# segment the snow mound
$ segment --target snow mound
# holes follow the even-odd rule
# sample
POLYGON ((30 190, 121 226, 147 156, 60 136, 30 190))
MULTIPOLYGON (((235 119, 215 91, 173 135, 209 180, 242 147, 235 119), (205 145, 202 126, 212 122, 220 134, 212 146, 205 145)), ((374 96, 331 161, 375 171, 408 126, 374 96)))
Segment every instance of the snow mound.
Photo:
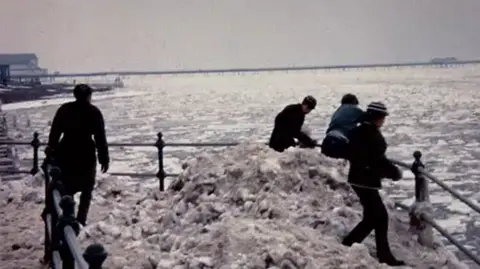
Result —
MULTIPOLYGON (((183 166, 184 172, 170 183, 167 192, 160 192, 141 183, 134 184, 126 178, 99 178, 89 224, 79 235, 83 246, 95 242, 104 243, 110 255, 105 268, 178 269, 206 268, 225 269, 259 269, 264 268, 319 269, 390 268, 386 265, 378 263, 375 257, 373 234, 362 244, 356 244, 349 248, 340 244, 342 238, 361 218, 362 211, 357 198, 345 181, 347 168, 346 162, 325 158, 317 150, 305 149, 290 149, 283 153, 277 153, 263 145, 253 144, 244 144, 221 151, 204 153, 187 161, 183 166)), ((389 238, 395 255, 409 264, 406 268, 466 268, 437 240, 435 250, 419 246, 416 235, 409 232, 408 214, 395 211, 392 200, 384 199, 391 216, 389 238)))
POLYGON ((38 204, 44 203, 44 195, 43 188, 44 180, 43 175, 39 174, 33 176, 28 176, 22 180, 1 181, 1 176, 0 179, 0 206, 5 206, 8 204, 14 204, 19 205, 28 202, 32 202, 38 204))
POLYGON ((22 269, 31 269, 42 268, 39 263, 39 259, 43 256, 43 224, 40 218, 40 213, 42 209, 44 201, 43 184, 43 178, 39 173, 36 177, 28 176, 22 180, 12 181, 2 181, 0 176, 0 268, 5 269, 17 268, 22 269))

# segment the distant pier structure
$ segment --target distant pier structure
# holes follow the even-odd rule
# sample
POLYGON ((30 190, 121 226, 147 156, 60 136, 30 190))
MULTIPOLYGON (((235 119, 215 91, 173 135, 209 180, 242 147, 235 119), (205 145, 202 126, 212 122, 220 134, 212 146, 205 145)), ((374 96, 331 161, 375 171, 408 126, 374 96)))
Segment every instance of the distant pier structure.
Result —
MULTIPOLYGON (((209 69, 172 70, 166 70, 156 71, 152 70, 144 71, 118 71, 96 72, 72 73, 37 74, 26 75, 22 75, 23 78, 54 78, 61 77, 66 78, 85 77, 108 76, 131 76, 160 75, 173 75, 196 74, 219 74, 232 73, 236 74, 247 73, 274 72, 304 71, 313 70, 322 70, 329 71, 333 70, 342 71, 366 69, 379 69, 423 67, 450 68, 465 65, 475 65, 480 64, 480 60, 459 60, 454 57, 448 57, 446 58, 434 58, 429 61, 419 62, 389 63, 363 64, 339 65, 294 66, 274 67, 248 68, 209 69)), ((17 75, 11 74, 11 78, 19 77, 17 75)))
POLYGON ((457 59, 458 58, 452 57, 447 57, 445 58, 434 58, 430 60, 430 62, 433 66, 442 67, 452 67, 456 65, 462 65, 462 62, 457 59))

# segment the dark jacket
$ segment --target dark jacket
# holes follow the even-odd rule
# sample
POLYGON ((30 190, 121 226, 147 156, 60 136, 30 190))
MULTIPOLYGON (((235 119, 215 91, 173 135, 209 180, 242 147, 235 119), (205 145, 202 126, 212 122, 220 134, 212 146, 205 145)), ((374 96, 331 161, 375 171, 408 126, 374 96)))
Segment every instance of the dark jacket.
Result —
POLYGON ((277 151, 281 152, 291 146, 294 146, 295 144, 294 138, 296 138, 303 144, 309 147, 315 147, 316 141, 312 139, 307 135, 301 131, 305 118, 305 114, 302 110, 301 104, 294 104, 286 106, 276 117, 275 120, 274 128, 270 137, 269 146, 277 151))
POLYGON ((349 151, 350 169, 348 177, 348 182, 354 185, 372 188, 381 188, 381 178, 390 178, 396 180, 400 179, 401 173, 399 169, 387 159, 385 154, 387 147, 386 141, 378 128, 373 124, 365 122, 352 130, 350 134, 350 142, 349 151))
POLYGON ((331 118, 331 120, 326 132, 328 134, 331 130, 336 130, 340 132, 344 135, 348 137, 350 131, 356 127, 358 123, 362 121, 364 113, 358 106, 349 104, 344 104, 339 107, 334 113, 331 118))
POLYGON ((105 132, 104 119, 100 110, 95 106, 89 103, 74 101, 62 105, 57 111, 55 115, 51 126, 48 144, 49 149, 53 152, 54 157, 61 169, 63 174, 88 175, 92 175, 92 170, 96 170, 96 163, 95 148, 98 152, 98 159, 100 164, 109 164, 109 155, 105 132), (92 141, 92 134, 94 139, 92 141))

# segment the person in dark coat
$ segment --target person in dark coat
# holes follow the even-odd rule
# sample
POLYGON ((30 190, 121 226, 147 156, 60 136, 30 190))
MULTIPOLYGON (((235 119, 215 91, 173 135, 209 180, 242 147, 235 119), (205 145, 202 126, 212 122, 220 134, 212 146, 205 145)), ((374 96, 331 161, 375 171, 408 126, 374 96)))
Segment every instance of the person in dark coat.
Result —
POLYGON ((361 124, 352 130, 350 137, 349 155, 350 167, 348 177, 348 181, 355 192, 358 196, 363 207, 363 219, 344 239, 342 244, 350 246, 354 243, 360 243, 369 235, 372 230, 375 230, 375 235, 377 254, 380 262, 385 263, 391 266, 398 266, 405 265, 405 263, 396 259, 393 255, 390 249, 387 236, 389 219, 387 211, 379 193, 382 178, 390 178, 396 181, 402 178, 400 170, 386 158, 385 154, 387 147, 386 141, 380 131, 388 114, 387 109, 383 103, 379 102, 372 102, 367 108, 364 120, 361 124))
POLYGON ((352 94, 345 94, 342 98, 340 107, 336 110, 332 116, 328 127, 326 131, 326 136, 322 143, 322 153, 328 157, 337 158, 345 158, 347 152, 349 140, 348 137, 351 130, 353 129, 362 121, 364 113, 358 106, 359 102, 356 96, 352 94))
POLYGON ((77 221, 85 227, 95 182, 96 170, 96 150, 98 153, 98 159, 103 173, 107 172, 109 167, 109 156, 108 145, 106 139, 104 119, 100 110, 95 106, 91 104, 92 89, 88 85, 80 84, 74 87, 74 93, 75 101, 63 104, 57 111, 52 122, 46 153, 52 155, 61 172, 61 179, 67 193, 65 194, 74 196, 77 192, 81 192, 79 207, 77 217, 77 221))
POLYGON ((315 107, 317 102, 313 96, 306 96, 302 102, 298 104, 292 104, 285 107, 276 117, 274 127, 269 142, 269 147, 279 152, 281 152, 290 147, 296 145, 294 138, 296 138, 305 147, 316 147, 317 141, 311 138, 301 130, 305 119, 305 115, 311 112, 315 107))

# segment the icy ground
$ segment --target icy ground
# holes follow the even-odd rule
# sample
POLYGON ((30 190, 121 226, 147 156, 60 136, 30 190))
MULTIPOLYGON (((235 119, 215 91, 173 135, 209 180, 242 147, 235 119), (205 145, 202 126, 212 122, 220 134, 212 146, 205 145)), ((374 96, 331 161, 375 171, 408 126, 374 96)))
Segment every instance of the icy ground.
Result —
MULTIPOLYGON (((390 268, 376 261, 373 234, 364 243, 348 248, 340 244, 341 239, 361 219, 361 210, 358 200, 345 181, 346 167, 341 162, 325 158, 313 150, 291 149, 282 154, 275 152, 260 144, 244 144, 218 152, 207 152, 188 159, 183 166, 184 170, 179 178, 172 181, 167 191, 162 193, 152 186, 120 177, 102 177, 98 180, 88 226, 81 233, 79 238, 83 247, 92 242, 104 243, 110 255, 105 267, 111 269, 198 269, 202 268, 235 269, 287 268, 324 269, 390 268)), ((39 216, 41 210, 42 194, 41 177, 28 178, 23 181, 11 182, 2 186, 0 226, 1 241, 0 268, 39 268, 38 261, 42 254, 42 227, 39 216)), ((384 198, 391 216, 389 236, 391 245, 396 256, 410 264, 402 268, 466 268, 437 241, 435 250, 430 250, 416 243, 416 236, 408 231, 408 214, 394 210, 392 200, 384 198)))
MULTIPOLYGON (((93 95, 93 103, 104 112, 109 142, 155 142, 157 132, 162 131, 166 142, 268 141, 274 117, 285 105, 299 101, 304 95, 313 94, 318 100, 318 107, 307 116, 305 124, 310 127, 315 138, 321 139, 329 118, 337 106, 342 94, 352 92, 358 94, 362 109, 371 101, 383 100, 391 112, 383 131, 389 145, 387 156, 411 163, 413 150, 422 150, 427 169, 457 191, 476 202, 480 202, 480 129, 477 124, 480 113, 480 64, 455 68, 413 68, 365 69, 354 71, 328 71, 280 72, 252 74, 195 75, 130 77, 125 79, 126 87, 109 93, 101 93, 93 95)), ((435 212, 434 219, 460 242, 476 254, 480 248, 480 217, 467 206, 434 184, 430 184, 431 199, 435 212)), ((38 131, 43 142, 47 138, 51 120, 60 103, 71 100, 71 95, 64 98, 4 105, 3 110, 8 111, 10 136, 20 140, 31 140, 33 131, 38 131), (12 117, 17 118, 17 127, 12 124, 12 117)), ((158 169, 156 148, 111 147, 111 172, 155 173, 158 169)), ((164 169, 169 173, 179 173, 183 160, 202 151, 206 148, 178 147, 165 147, 164 169)), ((405 180, 394 184, 385 183, 385 191, 391 197, 408 204, 414 196, 413 180, 405 180)), ((32 158, 31 147, 17 147, 18 156, 22 159, 21 168, 31 169, 32 158)), ((467 258, 450 244, 449 248, 468 263, 467 258)), ((132 179, 144 182, 144 178, 132 179)), ((471 269, 480 267, 471 264, 471 269)))

